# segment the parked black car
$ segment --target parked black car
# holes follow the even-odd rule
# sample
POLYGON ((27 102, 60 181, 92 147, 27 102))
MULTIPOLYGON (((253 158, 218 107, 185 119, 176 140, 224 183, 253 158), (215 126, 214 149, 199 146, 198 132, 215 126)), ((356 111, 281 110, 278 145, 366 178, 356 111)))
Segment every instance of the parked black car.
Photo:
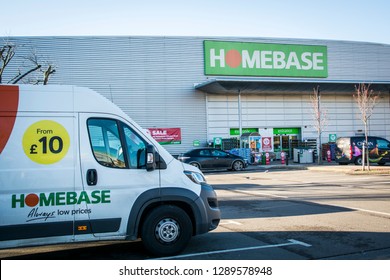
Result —
POLYGON ((237 171, 245 169, 248 165, 247 160, 239 156, 223 151, 219 149, 211 148, 198 148, 189 151, 180 155, 178 158, 182 162, 190 164, 202 170, 211 169, 229 169, 237 171))

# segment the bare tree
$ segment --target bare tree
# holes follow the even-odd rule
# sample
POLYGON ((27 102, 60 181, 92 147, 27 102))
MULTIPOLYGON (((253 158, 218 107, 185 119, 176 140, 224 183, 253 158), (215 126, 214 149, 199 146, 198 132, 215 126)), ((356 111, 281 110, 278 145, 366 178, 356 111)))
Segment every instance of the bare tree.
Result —
POLYGON ((362 170, 365 170, 365 161, 367 161, 367 167, 370 171, 370 167, 368 157, 368 122, 373 113, 374 108, 377 102, 378 96, 379 98, 379 93, 374 93, 374 91, 369 89, 371 85, 366 85, 363 83, 355 87, 355 91, 354 98, 356 101, 361 114, 360 117, 364 125, 365 143, 366 148, 365 155, 367 156, 367 160, 363 157, 362 164, 362 170))
POLYGON ((43 80, 43 84, 46 85, 47 85, 48 81, 50 76, 56 72, 55 66, 51 64, 48 64, 46 70, 43 71, 43 76, 44 76, 43 80))
MULTIPOLYGON (((47 86, 50 76, 56 72, 56 66, 52 63, 47 61, 43 61, 41 57, 38 56, 36 50, 32 49, 29 55, 23 58, 24 60, 23 65, 20 66, 17 73, 9 80, 5 83, 12 84, 16 84, 21 82, 26 83, 37 84, 41 83, 47 86), (31 74, 38 71, 42 74, 42 78, 37 78, 35 74, 35 76, 31 76, 31 74)), ((3 83, 3 75, 6 68, 14 57, 17 49, 17 45, 13 43, 8 40, 4 40, 4 45, 0 47, 0 57, 1 61, 0 70, 0 84, 3 83)))
POLYGON ((5 41, 3 46, 0 47, 0 57, 1 61, 0 70, 0 85, 2 82, 3 74, 5 69, 12 59, 14 57, 16 49, 16 45, 10 42, 6 41, 5 41))
POLYGON ((42 67, 42 66, 38 61, 38 57, 35 52, 36 51, 32 51, 30 55, 31 56, 25 57, 25 60, 29 61, 31 63, 31 67, 29 64, 28 69, 30 69, 26 71, 22 74, 19 68, 19 73, 12 79, 11 79, 10 83, 15 84, 16 84, 20 81, 21 81, 31 73, 35 72, 36 71, 42 67))
POLYGON ((317 133, 317 162, 319 165, 322 164, 322 133, 325 129, 327 125, 328 121, 327 116, 327 110, 321 108, 321 96, 319 86, 315 87, 317 88, 313 88, 313 95, 310 96, 311 107, 312 111, 313 122, 314 122, 313 126, 315 129, 317 133))

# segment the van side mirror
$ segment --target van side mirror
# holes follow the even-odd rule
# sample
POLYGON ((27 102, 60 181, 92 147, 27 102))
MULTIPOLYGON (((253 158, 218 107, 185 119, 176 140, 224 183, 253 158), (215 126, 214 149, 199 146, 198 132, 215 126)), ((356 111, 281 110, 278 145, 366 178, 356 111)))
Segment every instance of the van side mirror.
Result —
POLYGON ((150 144, 148 144, 146 148, 146 170, 148 171, 152 171, 156 169, 156 154, 154 146, 150 144))

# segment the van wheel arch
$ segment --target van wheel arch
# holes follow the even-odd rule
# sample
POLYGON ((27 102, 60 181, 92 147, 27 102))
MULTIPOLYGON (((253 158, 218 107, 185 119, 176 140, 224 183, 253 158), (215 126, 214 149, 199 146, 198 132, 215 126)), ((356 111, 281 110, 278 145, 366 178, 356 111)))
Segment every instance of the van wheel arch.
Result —
POLYGON ((197 234, 200 221, 205 217, 197 203, 199 196, 189 190, 181 188, 154 188, 156 189, 151 189, 139 195, 131 207, 127 222, 126 239, 129 240, 135 240, 140 237, 142 225, 147 214, 155 208, 161 205, 174 205, 183 209, 191 219, 193 227, 193 235, 197 234))
POLYGON ((174 255, 180 253, 188 244, 193 234, 193 223, 190 217, 184 209, 175 205, 169 204, 163 204, 153 208, 145 214, 142 225, 140 227, 140 235, 145 248, 154 255, 161 256, 174 255))
POLYGON ((192 224, 193 232, 192 230, 192 235, 195 235, 196 233, 195 229, 196 221, 194 213, 192 210, 191 206, 184 202, 178 201, 167 201, 161 202, 155 202, 150 204, 145 208, 141 211, 139 221, 137 227, 137 237, 140 238, 143 225, 144 225, 146 217, 155 209, 160 207, 166 205, 174 206, 179 208, 186 212, 190 219, 192 224))
POLYGON ((363 157, 359 156, 355 158, 354 163, 356 165, 362 165, 362 158, 363 157))

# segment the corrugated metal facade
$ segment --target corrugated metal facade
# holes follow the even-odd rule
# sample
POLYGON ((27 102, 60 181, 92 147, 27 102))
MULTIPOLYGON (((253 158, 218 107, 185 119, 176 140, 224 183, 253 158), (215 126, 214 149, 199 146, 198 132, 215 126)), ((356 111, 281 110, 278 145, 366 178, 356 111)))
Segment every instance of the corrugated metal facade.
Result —
MULTIPOLYGON (((293 95, 263 94, 265 95, 246 95, 242 96, 242 128, 249 128, 270 129, 275 128, 301 128, 302 136, 303 139, 313 139, 317 138, 317 133, 313 127, 313 114, 309 95, 306 94, 301 96, 293 95)), ((321 105, 324 111, 327 111, 327 124, 323 132, 322 141, 324 143, 328 142, 329 134, 337 134, 337 136, 343 136, 354 135, 365 130, 360 117, 360 112, 352 95, 323 95, 321 98, 321 105)), ((209 138, 218 137, 222 137, 226 138, 230 137, 230 128, 239 128, 238 111, 238 105, 237 96, 208 94, 208 114, 209 138)), ((369 130, 371 135, 379 136, 390 139, 390 106, 389 93, 386 93, 379 101, 369 122, 369 130)))
MULTIPOLYGON (((358 42, 257 38, 151 37, 17 37, 8 39, 18 44, 17 56, 5 73, 4 83, 14 75, 32 49, 36 50, 39 57, 52 63, 57 66, 57 72, 51 77, 50 84, 70 84, 92 88, 113 101, 144 128, 157 127, 180 127, 182 131, 182 144, 165 146, 171 153, 176 154, 191 148, 194 140, 199 140, 203 143, 215 136, 228 136, 228 128, 238 127, 237 96, 206 94, 194 89, 194 83, 205 82, 203 44, 204 40, 212 40, 315 45, 326 45, 328 49, 328 80, 343 80, 390 81, 390 45, 384 45, 358 42)), ((243 96, 243 127, 302 127, 302 133, 309 137, 313 134, 308 103, 308 96, 278 94, 251 95, 243 96)), ((328 95, 323 98, 324 106, 328 108, 330 117, 328 130, 341 136, 355 133, 362 125, 358 118, 358 112, 351 96, 328 95)), ((387 91, 381 100, 371 121, 371 134, 390 138, 390 120, 389 95, 387 91)))

